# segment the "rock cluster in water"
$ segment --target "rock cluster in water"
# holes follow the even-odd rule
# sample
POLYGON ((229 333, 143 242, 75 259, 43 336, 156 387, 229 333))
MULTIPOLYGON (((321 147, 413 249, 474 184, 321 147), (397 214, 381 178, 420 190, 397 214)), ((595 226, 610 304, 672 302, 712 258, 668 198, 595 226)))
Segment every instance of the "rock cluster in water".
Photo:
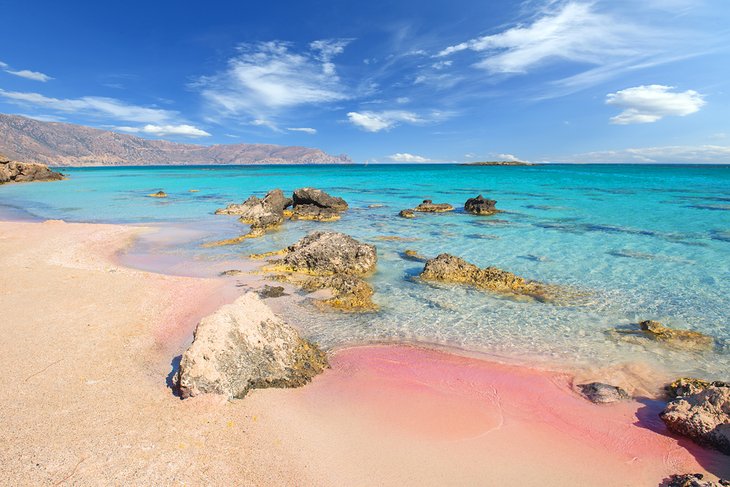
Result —
POLYGON ((426 262, 424 269, 420 274, 420 278, 427 281, 464 284, 483 289, 511 295, 525 296, 540 301, 555 301, 557 289, 538 282, 528 280, 509 272, 494 267, 480 268, 458 257, 444 253, 426 262))
POLYGON ((286 197, 280 189, 272 190, 262 199, 252 195, 244 202, 240 204, 230 204, 225 208, 217 210, 215 214, 232 215, 237 215, 242 223, 250 225, 250 232, 242 236, 206 244, 205 246, 217 246, 235 244, 247 239, 262 236, 269 230, 279 227, 286 218, 294 220, 334 221, 340 219, 340 213, 348 209, 348 204, 341 198, 331 196, 325 192, 314 188, 301 188, 294 191, 292 198, 286 197))
POLYGON ((64 179, 62 174, 54 171, 44 164, 13 161, 0 154, 0 184, 20 182, 51 181, 55 181, 64 179))
POLYGON ((252 388, 283 387, 298 387, 308 382, 328 366, 326 355, 315 345, 301 338, 295 329, 285 323, 268 308, 255 293, 247 293, 237 299, 234 303, 222 306, 216 312, 200 321, 195 331, 193 343, 183 355, 176 378, 176 385, 183 398, 206 393, 222 394, 230 398, 242 398, 252 388))
POLYGON ((592 382, 594 383, 582 384, 577 386, 582 395, 592 402, 599 404, 604 404, 617 402, 628 399, 630 397, 626 391, 619 387, 599 382, 592 382))
POLYGON ((671 431, 688 437, 701 445, 711 447, 730 456, 730 387, 720 387, 710 386, 697 393, 678 397, 668 403, 660 417, 671 431))
POLYGON ((332 293, 330 297, 318 301, 318 305, 348 311, 371 311, 378 308, 371 300, 373 293, 372 287, 361 277, 373 272, 376 267, 377 255, 375 246, 360 242, 345 234, 333 232, 314 232, 284 250, 272 253, 281 257, 269 261, 270 265, 265 270, 276 273, 276 278, 288 282, 294 283, 311 292, 318 290, 325 289, 332 293))

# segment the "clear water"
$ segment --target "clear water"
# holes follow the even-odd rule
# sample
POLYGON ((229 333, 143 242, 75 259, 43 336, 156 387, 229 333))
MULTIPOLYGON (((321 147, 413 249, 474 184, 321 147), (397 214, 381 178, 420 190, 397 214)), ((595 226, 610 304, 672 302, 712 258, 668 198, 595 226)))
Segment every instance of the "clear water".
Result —
POLYGON ((321 313, 303 305, 288 311, 307 334, 327 347, 366 342, 404 340, 446 345, 523 360, 599 365, 641 361, 673 371, 727 379, 730 374, 730 167, 605 165, 559 165, 524 167, 469 167, 450 165, 355 166, 283 166, 66 169, 69 180, 51 184, 7 185, 0 188, 0 211, 16 217, 24 212, 39 218, 56 218, 71 221, 160 224, 159 236, 139 242, 172 262, 195 260, 199 267, 235 260, 247 255, 282 248, 314 229, 341 231, 378 246, 379 268, 371 280, 381 312, 361 315, 321 313), (423 265, 402 259, 399 253, 410 248, 430 257, 446 251, 482 266, 493 265, 542 282, 576 286, 592 293, 582 305, 566 306, 513 301, 468 288, 431 286, 412 281, 423 265), (351 208, 338 223, 287 222, 282 230, 232 247, 202 249, 201 242, 243 234, 247 228, 230 217, 212 215, 217 208, 278 187, 288 192, 301 186, 315 186, 346 199, 351 208), (716 353, 689 353, 614 341, 605 331, 642 319, 656 319, 672 326, 699 330, 717 338, 716 353), (485 218, 459 212, 418 216, 414 221, 398 218, 397 213, 427 198, 461 207, 465 199, 480 194, 495 199, 505 213, 485 218), (170 195, 165 200, 144 197, 161 189, 170 195), (383 241, 382 236, 399 236, 411 241, 383 241))

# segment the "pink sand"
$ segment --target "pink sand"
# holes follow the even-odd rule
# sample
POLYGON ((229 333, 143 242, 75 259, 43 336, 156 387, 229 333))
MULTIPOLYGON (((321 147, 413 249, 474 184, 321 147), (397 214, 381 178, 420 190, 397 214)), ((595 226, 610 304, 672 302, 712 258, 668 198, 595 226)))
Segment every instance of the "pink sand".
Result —
MULTIPOLYGON (((426 458, 436 453, 447 456, 432 459, 419 468, 426 472, 433 468, 434 479, 451 470, 444 478, 452 478, 456 483, 482 480, 481 485, 562 485, 657 485, 672 473, 703 472, 725 477, 730 476, 730 463, 727 456, 700 448, 687 441, 670 436, 657 416, 663 403, 649 400, 608 405, 594 405, 573 392, 569 375, 495 363, 412 347, 371 346, 346 349, 334 354, 331 360, 332 369, 301 391, 307 407, 323 416, 344 416, 352 427, 351 443, 366 443, 370 435, 387 452, 390 443, 402 445, 392 453, 400 456, 403 445, 416 450, 425 446, 433 448, 426 458)), ((399 459, 402 468, 407 469, 412 458, 399 459)))

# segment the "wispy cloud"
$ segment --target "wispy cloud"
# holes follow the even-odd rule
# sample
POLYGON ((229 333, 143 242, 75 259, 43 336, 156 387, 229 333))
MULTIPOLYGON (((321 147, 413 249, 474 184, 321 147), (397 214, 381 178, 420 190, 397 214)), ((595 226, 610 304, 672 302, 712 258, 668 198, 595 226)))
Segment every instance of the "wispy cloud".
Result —
POLYGON ((335 102, 349 98, 347 91, 341 84, 332 59, 343 51, 349 40, 320 40, 311 43, 308 50, 303 52, 293 52, 291 44, 280 41, 265 42, 239 45, 237 54, 228 61, 226 69, 214 75, 201 78, 194 86, 198 88, 210 108, 223 116, 250 116, 257 119, 271 116, 285 109, 305 105, 335 102))
POLYGON ((387 157, 389 160, 396 162, 419 163, 430 162, 430 159, 421 156, 408 153, 396 153, 387 157))
POLYGON ((666 116, 685 116, 699 111, 706 103, 701 94, 693 90, 681 92, 672 91, 675 87, 654 84, 656 85, 645 85, 629 88, 608 94, 606 98, 606 103, 624 109, 620 114, 611 118, 611 123, 620 125, 656 122, 666 116))
POLYGON ((53 79, 52 77, 45 74, 41 72, 28 70, 25 69, 21 70, 17 70, 11 69, 7 63, 0 61, 0 69, 9 74, 20 77, 36 81, 45 82, 53 79))
POLYGON ((194 126, 186 124, 174 125, 158 125, 148 124, 141 127, 132 127, 126 126, 114 127, 118 130, 133 133, 147 134, 157 136, 167 136, 204 137, 211 136, 211 134, 194 126))
POLYGON ((499 153, 501 154, 496 154, 496 159, 500 161, 515 162, 528 162, 512 154, 506 153, 499 153))
POLYGON ((315 135, 318 131, 314 128, 304 127, 291 127, 286 129, 289 131, 305 133, 311 135, 315 135))
POLYGON ((708 145, 699 145, 695 146, 664 146, 588 152, 564 157, 558 158, 553 162, 596 163, 703 163, 726 164, 730 163, 730 146, 708 145))
POLYGON ((425 115, 405 110, 386 110, 382 111, 371 111, 349 112, 347 115, 350 123, 368 132, 378 132, 390 129, 402 123, 413 124, 426 124, 443 120, 449 117, 451 113, 439 111, 432 111, 425 115))

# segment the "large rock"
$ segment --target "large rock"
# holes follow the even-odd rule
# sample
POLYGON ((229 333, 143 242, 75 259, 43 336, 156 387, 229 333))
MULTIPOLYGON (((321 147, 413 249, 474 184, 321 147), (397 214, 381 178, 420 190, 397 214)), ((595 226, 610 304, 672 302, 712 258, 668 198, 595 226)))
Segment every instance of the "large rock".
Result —
POLYGON ((274 213, 281 215, 286 208, 291 205, 291 199, 285 197, 283 193, 280 189, 276 189, 267 193, 266 196, 262 199, 252 195, 245 201, 241 204, 230 204, 225 208, 216 210, 216 214, 236 215, 240 216, 242 220, 249 224, 258 219, 263 215, 274 213))
POLYGON ((730 387, 730 382, 714 381, 708 381, 701 379, 683 377, 685 378, 680 378, 665 386, 665 390, 669 398, 673 399, 677 397, 697 394, 698 393, 712 386, 717 387, 730 387))
POLYGON ((305 205, 313 205, 322 208, 326 208, 338 211, 344 211, 348 209, 348 205, 344 199, 338 197, 334 197, 321 190, 307 187, 295 190, 293 194, 293 203, 294 207, 305 205))
POLYGON ((332 208, 326 208, 310 204, 296 205, 291 212, 290 215, 291 220, 331 221, 335 221, 340 219, 340 212, 332 208))
POLYGON ((661 484, 661 487, 721 487, 730 486, 730 481, 722 479, 716 482, 712 480, 705 479, 703 474, 695 473, 697 474, 676 474, 671 476, 671 477, 661 484))
POLYGON ((19 182, 50 181, 62 180, 64 178, 62 174, 54 171, 44 164, 36 163, 28 163, 8 160, 5 156, 0 155, 0 184, 6 183, 19 182))
POLYGON ((598 404, 605 404, 617 402, 624 400, 629 399, 628 393, 620 387, 598 382, 592 382, 594 383, 582 384, 577 386, 583 396, 592 402, 598 404))
POLYGON ((464 284, 501 293, 527 296, 540 301, 553 301, 555 297, 555 290, 551 287, 534 281, 530 281, 511 273, 494 267, 480 268, 460 258, 444 253, 426 262, 424 269, 420 275, 422 280, 464 284))
POLYGON ((213 314, 201 320, 195 331, 193 343, 183 355, 176 379, 176 384, 183 398, 206 393, 222 394, 232 398, 243 398, 251 388, 284 387, 297 387, 305 384, 327 367, 326 355, 315 345, 301 338, 295 329, 285 323, 270 310, 255 293, 248 293, 238 298, 234 303, 222 306, 213 314))
POLYGON ((717 387, 711 386, 695 394, 679 397, 669 402, 660 417, 671 431, 691 438, 698 444, 714 448, 730 456, 730 387, 717 387))
POLYGON ((485 198, 481 195, 479 195, 474 198, 470 198, 465 202, 464 209, 466 212, 478 215, 491 215, 501 212, 495 206, 497 201, 485 198))
POLYGON ((362 275, 372 272, 375 268, 377 260, 376 246, 362 243, 345 234, 333 232, 316 232, 308 235, 286 249, 282 258, 275 263, 283 270, 306 273, 316 275, 331 275, 335 274, 362 275))
POLYGON ((307 291, 311 292, 323 289, 331 291, 331 296, 327 298, 315 301, 321 307, 332 308, 342 311, 352 311, 356 312, 373 311, 378 309, 377 305, 371 300, 374 293, 372 288, 367 282, 360 278, 355 276, 342 274, 337 274, 329 276, 314 276, 309 278, 302 283, 302 288, 307 291))
POLYGON ((443 212, 453 211, 455 209, 452 205, 445 203, 433 203, 431 199, 427 199, 413 209, 413 211, 420 212, 440 213, 443 212))

